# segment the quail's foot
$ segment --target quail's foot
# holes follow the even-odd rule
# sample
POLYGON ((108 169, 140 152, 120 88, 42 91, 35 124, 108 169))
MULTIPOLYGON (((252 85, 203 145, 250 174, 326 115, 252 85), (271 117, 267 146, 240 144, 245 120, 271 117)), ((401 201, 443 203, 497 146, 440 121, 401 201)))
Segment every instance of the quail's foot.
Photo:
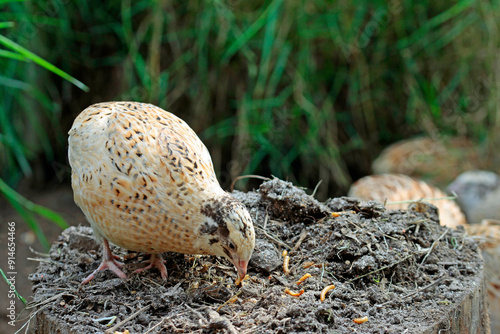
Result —
POLYGON ((116 260, 118 257, 112 253, 111 249, 110 249, 108 241, 104 238, 104 253, 103 260, 98 268, 91 274, 81 282, 82 285, 90 282, 94 278, 96 273, 101 270, 109 269, 115 273, 119 277, 122 279, 127 279, 127 276, 118 268, 123 266, 123 263, 116 260))
POLYGON ((154 267, 158 268, 161 274, 162 279, 165 280, 168 278, 167 270, 164 264, 166 261, 162 259, 161 255, 157 254, 151 254, 151 258, 143 262, 148 263, 150 264, 145 267, 136 270, 132 273, 140 273, 146 270, 151 269, 154 267))

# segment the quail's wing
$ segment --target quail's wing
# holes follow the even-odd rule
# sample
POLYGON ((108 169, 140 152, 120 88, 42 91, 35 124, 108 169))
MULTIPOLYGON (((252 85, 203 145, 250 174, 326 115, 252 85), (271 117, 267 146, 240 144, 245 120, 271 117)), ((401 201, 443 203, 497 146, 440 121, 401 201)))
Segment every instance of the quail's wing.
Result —
POLYGON ((86 205, 103 205, 102 199, 113 200, 113 204, 117 201, 134 201, 153 194, 156 181, 161 177, 152 167, 157 156, 151 148, 155 146, 154 137, 154 125, 142 116, 140 108, 144 104, 121 102, 98 104, 91 106, 85 110, 77 117, 69 134, 69 159, 72 169, 72 183, 75 194, 75 200, 80 207, 83 202, 94 198, 95 203, 86 203, 86 205))
POLYGON ((170 122, 163 126, 159 132, 157 140, 157 147, 161 165, 166 169, 173 180, 180 183, 185 182, 195 183, 201 188, 206 188, 214 186, 219 187, 215 174, 211 158, 207 148, 192 129, 182 120, 171 114, 170 122))
POLYGON ((182 190, 185 184, 189 186, 186 192, 215 189, 220 191, 208 150, 195 133, 184 121, 172 114, 150 104, 126 102, 117 102, 93 105, 79 115, 70 133, 70 163, 73 157, 72 169, 77 171, 74 182, 80 190, 80 194, 87 199, 102 197, 113 198, 114 204, 127 207, 125 203, 116 203, 123 201, 127 202, 146 201, 171 198, 172 191, 182 190))

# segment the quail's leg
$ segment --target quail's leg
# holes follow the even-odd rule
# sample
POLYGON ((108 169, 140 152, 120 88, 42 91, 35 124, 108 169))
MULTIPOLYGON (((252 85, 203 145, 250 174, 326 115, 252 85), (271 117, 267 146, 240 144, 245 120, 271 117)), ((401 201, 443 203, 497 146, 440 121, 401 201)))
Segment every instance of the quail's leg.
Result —
POLYGON ((81 284, 86 284, 92 280, 97 272, 101 270, 109 269, 115 273, 119 277, 123 279, 127 279, 126 275, 118 268, 123 266, 123 264, 115 260, 119 257, 112 254, 108 241, 104 238, 103 256, 103 260, 98 268, 91 274, 83 280, 81 284))
POLYGON ((151 254, 151 258, 143 262, 148 262, 150 263, 146 267, 135 270, 134 273, 140 273, 145 270, 150 269, 154 267, 158 268, 161 274, 162 279, 165 280, 167 279, 168 273, 167 275, 167 270, 164 264, 165 262, 159 254, 151 254))

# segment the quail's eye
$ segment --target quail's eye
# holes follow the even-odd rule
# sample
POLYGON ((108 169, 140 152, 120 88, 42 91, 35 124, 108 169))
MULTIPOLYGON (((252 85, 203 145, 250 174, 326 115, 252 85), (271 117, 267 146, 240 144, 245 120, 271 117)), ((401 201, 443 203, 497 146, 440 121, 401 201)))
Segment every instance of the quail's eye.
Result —
POLYGON ((228 245, 228 246, 232 251, 236 250, 236 247, 233 242, 229 242, 228 245))

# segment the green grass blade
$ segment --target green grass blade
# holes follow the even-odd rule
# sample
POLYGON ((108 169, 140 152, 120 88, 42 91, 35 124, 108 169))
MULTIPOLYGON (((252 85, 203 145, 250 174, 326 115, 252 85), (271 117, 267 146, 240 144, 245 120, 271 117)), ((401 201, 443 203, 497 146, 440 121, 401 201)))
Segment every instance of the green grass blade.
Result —
POLYGON ((3 5, 9 3, 22 2, 29 1, 27 0, 0 0, 0 5, 3 5))
MULTIPOLYGON (((282 79, 284 71, 285 71, 288 59, 292 49, 289 44, 285 44, 281 49, 276 62, 272 73, 269 80, 268 87, 267 85, 268 96, 274 96, 277 87, 279 83, 282 79)), ((288 87, 292 88, 291 86, 288 87)))
POLYGON ((262 48, 261 61, 259 67, 259 73, 256 84, 255 91, 255 96, 261 97, 265 89, 265 86, 268 78, 272 52, 275 41, 275 32, 277 24, 278 16, 279 18, 278 12, 279 6, 274 11, 270 12, 267 19, 262 48))
POLYGON ((0 22, 0 29, 9 28, 14 27, 15 25, 15 23, 13 22, 0 22))
POLYGON ((31 208, 32 211, 37 214, 53 222, 62 229, 65 229, 69 227, 68 223, 57 213, 52 210, 40 205, 34 204, 31 208))
POLYGON ((264 11, 258 19, 240 36, 230 46, 222 57, 222 62, 225 62, 237 52, 265 25, 267 17, 272 13, 275 13, 282 4, 283 0, 274 0, 264 11))
POLYGON ((15 89, 20 89, 25 91, 29 91, 31 87, 31 85, 25 82, 8 77, 0 75, 0 85, 3 86, 15 89))
POLYGON ((25 57, 30 60, 70 82, 79 88, 88 93, 89 89, 90 88, 78 80, 61 70, 25 48, 9 39, 4 36, 0 35, 0 44, 1 44, 17 52, 25 57))
POLYGON ((473 12, 466 16, 460 23, 449 29, 434 43, 430 46, 436 46, 434 50, 445 47, 447 45, 457 39, 457 37, 461 35, 465 31, 470 28, 470 26, 477 22, 479 18, 476 13, 473 12))
POLYGON ((25 305, 27 305, 27 302, 25 298, 20 295, 17 291, 15 287, 9 280, 6 276, 3 270, 0 267, 0 273, 3 278, 8 285, 10 290, 14 291, 15 294, 20 301, 25 305))
POLYGON ((39 224, 36 221, 31 211, 27 210, 18 202, 17 202, 10 197, 6 196, 2 188, 2 184, 3 182, 0 178, 0 190, 6 198, 11 205, 18 213, 26 223, 33 231, 37 237, 44 250, 47 251, 50 249, 50 244, 39 224))
POLYGON ((402 49, 406 48, 422 39, 423 36, 428 36, 430 31, 434 28, 452 19, 460 14, 464 11, 473 6, 477 2, 474 0, 464 0, 466 1, 461 1, 447 10, 440 14, 435 16, 424 24, 424 25, 408 37, 401 40, 397 43, 398 48, 402 49))
POLYGON ((0 57, 4 58, 8 58, 17 60, 22 61, 28 61, 28 59, 24 56, 17 53, 5 50, 1 50, 0 48, 0 57))
POLYGON ((70 227, 63 217, 51 210, 42 206, 35 204, 22 196, 11 188, 0 178, 0 191, 9 201, 13 202, 18 203, 27 210, 38 214, 50 220, 56 224, 63 229, 70 227))

